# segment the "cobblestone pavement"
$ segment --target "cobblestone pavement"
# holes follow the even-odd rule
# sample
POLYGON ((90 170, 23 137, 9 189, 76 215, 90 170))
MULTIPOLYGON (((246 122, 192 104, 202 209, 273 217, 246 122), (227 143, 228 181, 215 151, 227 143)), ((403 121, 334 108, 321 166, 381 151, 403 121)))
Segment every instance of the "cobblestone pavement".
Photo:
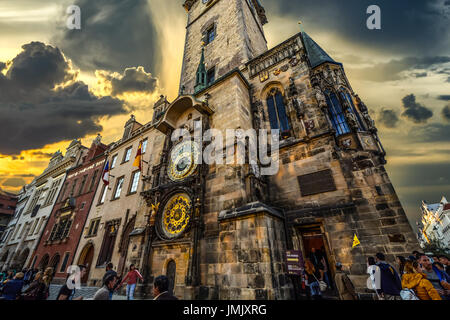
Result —
MULTIPOLYGON (((83 287, 80 289, 76 290, 74 297, 75 298, 82 296, 84 297, 84 300, 88 300, 92 299, 99 287, 83 287)), ((50 285, 50 289, 49 296, 48 300, 56 300, 56 298, 62 285, 50 285)), ((120 295, 114 294, 112 300, 127 300, 125 295, 120 295)), ((135 300, 139 300, 139 298, 135 297, 135 300)))

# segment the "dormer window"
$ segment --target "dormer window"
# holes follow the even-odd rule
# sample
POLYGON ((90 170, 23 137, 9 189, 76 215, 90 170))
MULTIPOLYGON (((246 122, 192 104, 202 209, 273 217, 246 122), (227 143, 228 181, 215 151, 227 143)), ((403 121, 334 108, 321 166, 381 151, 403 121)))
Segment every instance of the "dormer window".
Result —
POLYGON ((126 128, 125 129, 123 137, 123 140, 125 140, 129 137, 131 130, 131 126, 130 126, 126 128))

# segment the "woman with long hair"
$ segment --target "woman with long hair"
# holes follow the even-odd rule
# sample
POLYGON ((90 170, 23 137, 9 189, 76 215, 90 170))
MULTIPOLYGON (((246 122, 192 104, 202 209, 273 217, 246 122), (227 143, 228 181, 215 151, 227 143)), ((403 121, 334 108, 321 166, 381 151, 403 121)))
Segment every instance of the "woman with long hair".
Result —
POLYGON ((406 261, 405 257, 401 256, 397 256, 396 259, 396 261, 399 267, 399 272, 400 278, 404 273, 404 268, 406 261))
POLYGON ((421 273, 421 269, 419 264, 417 261, 411 262, 412 261, 407 261, 404 266, 404 272, 402 279, 402 285, 403 289, 408 289, 413 290, 417 297, 421 300, 442 300, 436 289, 433 286, 424 273, 421 273))
POLYGON ((138 277, 142 281, 144 280, 142 276, 137 269, 136 269, 134 264, 131 264, 129 270, 129 271, 125 277, 124 277, 119 286, 119 289, 122 285, 126 280, 127 282, 126 290, 127 300, 134 300, 134 293, 136 286, 138 277))
POLYGON ((322 280, 322 276, 320 270, 316 270, 316 269, 313 264, 309 258, 308 258, 306 259, 305 260, 305 272, 306 280, 308 281, 308 285, 310 289, 312 299, 314 300, 318 300, 322 298, 322 295, 320 289, 319 280, 322 280))

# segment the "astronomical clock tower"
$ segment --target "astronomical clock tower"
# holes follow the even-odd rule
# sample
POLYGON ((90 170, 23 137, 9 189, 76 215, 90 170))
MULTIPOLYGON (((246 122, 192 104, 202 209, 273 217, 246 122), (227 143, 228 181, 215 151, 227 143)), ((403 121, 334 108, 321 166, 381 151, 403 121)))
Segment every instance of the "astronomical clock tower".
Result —
POLYGON ((341 64, 335 61, 303 31, 268 51, 263 25, 269 21, 259 0, 185 0, 184 5, 188 15, 185 46, 178 97, 170 103, 162 97, 155 105, 152 126, 164 135, 162 151, 144 179, 145 212, 148 217, 145 234, 142 270, 148 282, 144 289, 148 294, 154 277, 165 273, 169 278, 174 294, 183 299, 292 299, 296 297, 296 279, 288 275, 285 257, 286 250, 300 251, 303 261, 315 251, 320 252, 330 270, 330 279, 334 273, 334 264, 338 261, 348 268, 360 291, 365 287, 365 257, 383 251, 391 261, 395 254, 403 255, 417 247, 416 239, 385 170, 385 153, 367 108, 351 87, 341 64), (265 166, 261 163, 239 164, 224 159, 238 148, 238 140, 225 140, 221 160, 209 165, 199 161, 212 142, 202 136, 210 128, 226 136, 226 130, 279 130, 279 157, 271 156, 278 165, 278 170, 271 176, 261 174, 265 166), (189 134, 190 138, 173 139, 173 133, 181 130, 189 134), (350 250, 355 233, 362 242, 358 248, 350 250))

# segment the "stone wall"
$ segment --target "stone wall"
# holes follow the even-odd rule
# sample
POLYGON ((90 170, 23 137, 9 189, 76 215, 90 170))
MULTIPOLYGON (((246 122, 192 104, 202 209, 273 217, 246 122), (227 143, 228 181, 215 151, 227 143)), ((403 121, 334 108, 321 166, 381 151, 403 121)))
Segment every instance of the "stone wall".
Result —
POLYGON ((286 278, 284 268, 285 234, 282 220, 264 213, 260 213, 236 219, 223 220, 220 224, 219 238, 206 238, 201 241, 201 280, 202 286, 199 290, 199 299, 219 299, 223 300, 236 299, 248 300, 275 299, 290 299, 292 295, 291 288, 286 278))

